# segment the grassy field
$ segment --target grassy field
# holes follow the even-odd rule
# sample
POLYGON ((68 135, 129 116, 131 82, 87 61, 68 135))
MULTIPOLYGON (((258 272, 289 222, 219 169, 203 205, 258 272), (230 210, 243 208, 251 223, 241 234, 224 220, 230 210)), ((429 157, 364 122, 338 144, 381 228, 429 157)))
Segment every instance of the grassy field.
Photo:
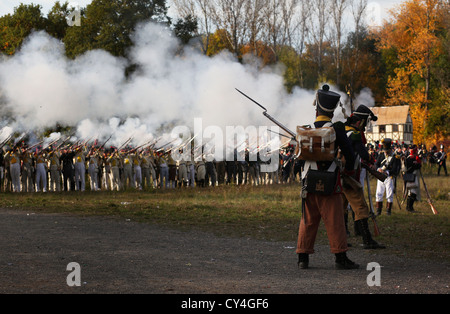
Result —
MULTIPOLYGON (((301 210, 300 193, 300 184, 288 184, 284 185, 253 186, 223 186, 211 188, 204 188, 165 190, 111 192, 105 191, 98 192, 24 193, 1 193, 0 208, 13 208, 35 213, 67 213, 77 215, 95 215, 110 216, 142 222, 162 225, 183 230, 202 230, 221 235, 270 240, 296 241, 301 210)), ((426 200, 426 195, 422 185, 422 201, 416 203, 415 208, 418 213, 413 214, 406 212, 404 203, 401 211, 395 200, 392 216, 381 215, 377 219, 381 234, 376 240, 387 245, 389 249, 384 251, 397 254, 449 261, 450 205, 450 177, 437 176, 424 169, 425 179, 434 204, 439 214, 434 216, 426 200)), ((322 223, 317 242, 327 244, 326 232, 322 223)), ((349 220, 349 228, 352 235, 349 241, 354 245, 361 243, 360 237, 353 237, 353 223, 349 220)), ((372 191, 375 191, 376 181, 372 178, 371 183, 372 191)), ((397 191, 401 194, 399 186, 397 191)))

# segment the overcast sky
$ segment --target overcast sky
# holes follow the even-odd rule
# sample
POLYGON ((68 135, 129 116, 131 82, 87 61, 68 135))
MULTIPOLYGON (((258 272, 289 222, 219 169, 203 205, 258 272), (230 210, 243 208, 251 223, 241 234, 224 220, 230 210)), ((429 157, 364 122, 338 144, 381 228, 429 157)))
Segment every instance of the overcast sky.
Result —
MULTIPOLYGON (((10 13, 12 14, 14 11, 14 7, 17 7, 20 3, 31 4, 31 3, 38 4, 42 5, 42 12, 46 15, 50 11, 56 0, 0 0, 0 16, 10 13)), ((382 19, 387 18, 387 10, 400 3, 405 0, 369 0, 369 3, 373 4, 380 7, 382 19)), ((92 0, 69 0, 67 1, 75 7, 79 5, 79 6, 84 7, 88 4, 92 2, 92 0)), ((65 2, 65 0, 60 0, 61 4, 65 2)), ((170 0, 168 1, 170 4, 170 0)))

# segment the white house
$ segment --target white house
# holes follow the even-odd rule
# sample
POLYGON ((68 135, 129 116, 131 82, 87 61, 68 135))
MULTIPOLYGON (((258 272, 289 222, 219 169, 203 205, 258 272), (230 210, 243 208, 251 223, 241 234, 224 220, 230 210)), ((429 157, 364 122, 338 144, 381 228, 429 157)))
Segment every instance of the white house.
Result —
POLYGON ((370 108, 374 114, 378 117, 378 121, 373 121, 367 126, 365 134, 368 143, 373 143, 377 141, 380 141, 385 138, 390 138, 395 142, 409 144, 413 144, 413 125, 409 110, 409 106, 390 106, 388 107, 374 107, 370 108))

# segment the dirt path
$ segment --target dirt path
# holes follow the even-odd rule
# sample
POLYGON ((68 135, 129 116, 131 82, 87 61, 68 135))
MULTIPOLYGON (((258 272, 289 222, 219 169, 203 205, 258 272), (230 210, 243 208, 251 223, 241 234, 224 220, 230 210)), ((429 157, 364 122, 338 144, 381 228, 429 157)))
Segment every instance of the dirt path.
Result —
POLYGON ((348 254, 350 258, 361 265, 360 270, 338 271, 334 269, 334 258, 327 246, 318 246, 310 260, 311 270, 301 270, 297 268, 294 242, 266 242, 243 238, 223 238, 200 232, 183 232, 135 222, 101 217, 79 217, 55 214, 37 214, 0 208, 0 293, 90 293, 209 294, 245 294, 376 293, 450 294, 450 264, 428 262, 382 254, 357 247, 350 250, 348 254), (376 262, 381 266, 381 286, 368 287, 367 278, 371 271, 366 270, 367 263, 376 262), (71 261, 80 264, 81 286, 69 287, 66 280, 71 271, 65 270, 71 261))

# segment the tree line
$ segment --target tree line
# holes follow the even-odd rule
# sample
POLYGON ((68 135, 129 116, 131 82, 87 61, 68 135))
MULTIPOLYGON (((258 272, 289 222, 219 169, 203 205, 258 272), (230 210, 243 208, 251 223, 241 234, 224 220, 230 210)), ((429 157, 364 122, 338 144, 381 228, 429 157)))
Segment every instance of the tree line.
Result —
MULTIPOLYGON (((176 18, 169 17, 169 0, 94 0, 79 12, 81 20, 80 26, 70 27, 66 21, 73 16, 75 9, 65 2, 56 1, 50 12, 45 16, 40 5, 18 5, 13 13, 0 17, 0 50, 2 54, 13 55, 20 47, 24 39, 34 30, 44 30, 64 43, 67 57, 73 59, 91 49, 103 49, 115 56, 127 58, 128 51, 133 44, 132 35, 139 22, 150 20, 167 25, 180 40, 180 54, 184 45, 192 46, 207 56, 213 56, 227 49, 242 62, 249 62, 248 55, 257 56, 261 67, 283 64, 286 90, 291 91, 295 87, 315 89, 323 82, 329 82, 352 97, 367 87, 372 91, 376 105, 409 105, 415 126, 414 142, 431 141, 435 143, 448 140, 450 132, 449 121, 450 71, 449 0, 406 0, 392 11, 388 20, 375 27, 368 26, 368 17, 371 13, 368 0, 171 0, 170 4, 176 14, 176 18)), ((130 65, 127 71, 136 71, 135 66, 130 65)))

